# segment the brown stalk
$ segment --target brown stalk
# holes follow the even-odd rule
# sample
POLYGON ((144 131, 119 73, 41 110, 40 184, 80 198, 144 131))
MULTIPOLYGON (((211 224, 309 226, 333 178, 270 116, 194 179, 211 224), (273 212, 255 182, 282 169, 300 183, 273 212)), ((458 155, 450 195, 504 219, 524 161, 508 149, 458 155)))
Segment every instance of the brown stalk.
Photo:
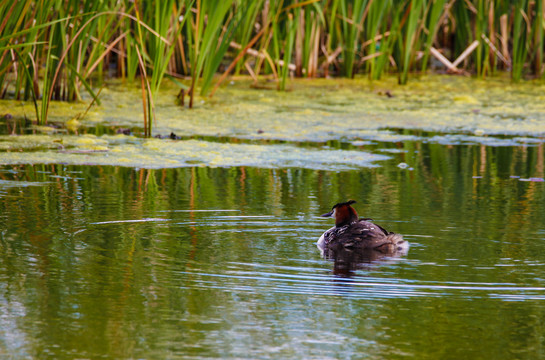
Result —
MULTIPOLYGON (((250 48, 245 52, 249 55, 256 57, 260 60, 267 60, 267 61, 271 67, 274 77, 277 78, 276 65, 266 50, 264 49, 260 51, 250 48)), ((237 49, 241 49, 243 47, 239 44, 234 42, 230 42, 230 46, 237 49)), ((296 65, 290 63, 288 66, 291 71, 295 71, 296 65)), ((281 66, 285 65, 283 60, 278 60, 277 65, 281 66)))
POLYGON ((465 2, 470 11, 474 13, 475 14, 479 13, 478 12, 474 5, 468 0, 465 0, 465 2))
POLYGON ((489 40, 492 45, 490 46, 489 50, 490 62, 493 67, 496 63, 496 59, 493 55, 493 48, 495 49, 496 48, 495 44, 496 38, 495 34, 494 17, 495 14, 494 9, 494 2, 490 2, 489 13, 489 24, 488 26, 490 30, 490 35, 489 33, 490 38, 489 40))
POLYGON ((15 6, 17 5, 17 1, 14 1, 11 7, 5 15, 5 17, 1 25, 0 26, 0 34, 2 34, 4 29, 7 24, 7 23, 11 16, 11 14, 14 10, 15 6))
POLYGON ((479 45, 479 41, 477 40, 476 40, 470 44, 462 53, 462 54, 458 56, 458 57, 452 64, 456 67, 472 53, 479 45))
POLYGON ((457 73, 459 71, 454 64, 443 55, 436 49, 433 47, 430 48, 430 53, 438 60, 446 66, 449 70, 450 71, 457 73))
POLYGON ((142 97, 144 113, 144 121, 145 135, 146 137, 151 136, 151 131, 148 132, 148 121, 152 120, 147 118, 148 111, 147 113, 148 106, 154 109, 153 103, 153 99, 151 97, 151 88, 147 76, 147 74, 143 60, 138 47, 135 47, 139 62, 139 65, 142 73, 141 74, 142 97), (147 90, 148 98, 150 103, 147 105, 146 98, 146 88, 147 90))
POLYGON ((399 27, 399 28, 403 28, 403 27, 409 16, 412 8, 412 3, 409 3, 409 4, 405 12, 403 17, 400 22, 399 27))
POLYGON ((309 57, 308 67, 308 71, 307 76, 312 77, 316 76, 318 67, 318 60, 320 45, 320 29, 317 22, 315 22, 312 28, 311 38, 311 42, 314 42, 311 53, 309 57))
MULTIPOLYGON (((89 36, 88 34, 85 34, 86 37, 89 37, 89 39, 98 44, 102 45, 103 47, 107 47, 107 44, 105 43, 101 40, 100 39, 93 36, 89 36)), ((112 53, 113 52, 119 55, 124 56, 124 53, 116 49, 112 49, 112 53)), ((70 23, 68 26, 73 29, 74 28, 74 24, 70 23)))
POLYGON ((303 44, 303 36, 305 27, 304 20, 304 9, 301 9, 300 11, 299 18, 298 27, 296 35, 295 46, 295 59, 296 71, 295 69, 296 76, 300 77, 302 74, 302 66, 303 56, 302 52, 303 44))
MULTIPOLYGON (((199 31, 198 31, 200 24, 200 17, 201 1, 197 0, 196 19, 194 27, 195 31, 194 46, 195 48, 194 59, 198 59, 200 49, 199 48, 199 31)), ((189 98, 189 109, 193 108, 194 90, 196 86, 198 74, 196 72, 196 65, 199 60, 194 60, 194 64, 192 64, 192 77, 191 86, 188 92, 189 98)), ((192 10, 193 12, 193 7, 192 10)))
POLYGON ((502 54, 491 41, 491 40, 487 38, 484 34, 480 34, 483 39, 489 46, 492 52, 509 68, 511 67, 511 62, 502 55, 502 54))
POLYGON ((29 52, 29 57, 34 70, 33 73, 33 79, 32 79, 34 91, 35 98, 38 99, 39 97, 40 92, 38 80, 38 73, 36 65, 36 63, 32 54, 30 53, 29 52))
POLYGON ((327 54, 326 49, 322 49, 327 57, 325 61, 322 63, 322 67, 326 67, 330 64, 341 54, 342 50, 343 50, 341 46, 340 46, 335 49, 332 54, 327 54))
POLYGON ((444 8, 443 12, 439 19, 437 23, 440 24, 442 24, 445 20, 446 17, 450 17, 451 18, 453 23, 454 23, 454 19, 451 14, 450 11, 451 8, 456 1, 457 0, 452 0, 446 4, 444 8))
POLYGON ((372 39, 366 41, 362 44, 362 48, 364 48, 381 39, 389 36, 390 35, 390 31, 386 31, 384 34, 380 34, 376 36, 372 39))
POLYGON ((262 28, 260 32, 253 37, 245 47, 237 56, 226 70, 215 85, 210 94, 209 97, 213 96, 221 84, 227 77, 229 74, 235 67, 238 62, 246 53, 257 41, 263 34, 266 28, 262 28))
POLYGON ((122 34, 113 41, 99 57, 89 68, 86 72, 86 74, 85 78, 87 78, 94 70, 100 63, 105 56, 111 51, 114 46, 124 38, 128 34, 128 30, 126 32, 122 34))
POLYGON ((373 58, 381 56, 384 53, 380 52, 375 52, 377 53, 373 53, 362 57, 361 58, 359 62, 359 65, 362 65, 364 62, 373 58))
POLYGON ((503 14, 505 15, 500 16, 500 25, 501 35, 500 40, 502 47, 502 53, 505 58, 510 62, 510 56, 508 46, 508 36, 509 38, 508 29, 508 18, 507 14, 503 14))
POLYGON ((96 95, 88 106, 85 112, 80 116, 77 117, 81 120, 86 116, 90 109, 94 104, 96 100, 105 86, 102 86, 99 90, 96 95))
POLYGON ((358 24, 355 24, 353 20, 349 18, 345 17, 340 14, 336 14, 336 17, 340 19, 349 24, 357 27, 359 31, 362 31, 363 27, 358 24))
MULTIPOLYGON (((284 3, 284 0, 279 0, 277 6, 278 4, 278 9, 271 20, 268 15, 270 9, 269 6, 269 1, 265 1, 265 8, 263 12, 263 28, 267 34, 263 39, 261 43, 261 51, 265 53, 268 46, 272 38, 272 32, 269 26, 273 23, 278 22, 279 16, 284 10, 281 9, 284 3)), ((263 62, 263 58, 259 57, 254 67, 256 75, 259 76, 263 62)), ((267 59, 273 68, 275 67, 274 62, 271 60, 267 59)), ((278 79, 277 73, 275 75, 275 79, 278 79)), ((276 73, 275 70, 272 71, 276 73)))
MULTIPOLYGON (((3 52, 1 57, 0 58, 0 64, 3 63, 6 56, 9 52, 10 51, 9 49, 5 49, 3 52)), ((0 75, 1 75, 9 69, 9 66, 8 66, 3 69, 5 70, 0 71, 0 75)))
POLYGON ((278 74, 276 70, 276 67, 272 58, 269 54, 264 48, 261 52, 271 67, 275 80, 278 80, 278 74))
POLYGON ((366 17, 373 2, 373 0, 370 0, 367 5, 365 9, 359 24, 359 28, 363 28, 363 24, 366 17))
POLYGON ((257 84, 258 80, 258 79, 255 73, 251 67, 248 63, 249 62, 245 62, 244 65, 250 76, 254 80, 254 84, 257 84))
POLYGON ((143 109, 144 123, 145 137, 147 137, 148 128, 147 125, 147 109, 146 96, 145 89, 144 78, 145 77, 141 76, 141 81, 142 99, 143 109))
POLYGON ((283 9, 282 8, 282 12, 285 12, 298 7, 302 7, 319 1, 321 0, 309 0, 301 3, 296 3, 288 6, 283 9))
MULTIPOLYGON (((12 62, 14 71, 15 78, 19 78, 18 72, 18 68, 16 60, 15 53, 12 48, 11 50, 10 48, 9 52, 11 55, 12 62)), ((19 98, 19 94, 17 94, 17 101, 19 98)))
MULTIPOLYGON (((139 23, 170 46, 170 43, 147 25, 135 17, 129 14, 111 11, 107 11, 96 14, 90 18, 83 24, 78 32, 74 36, 59 59, 57 67, 50 86, 54 87, 61 69, 63 62, 74 43, 79 36, 92 21, 98 17, 107 14, 117 14, 121 16, 127 17, 139 23)), ((46 107, 46 118, 42 120, 46 123, 49 105, 52 97, 52 91, 48 91, 48 97, 46 107)))

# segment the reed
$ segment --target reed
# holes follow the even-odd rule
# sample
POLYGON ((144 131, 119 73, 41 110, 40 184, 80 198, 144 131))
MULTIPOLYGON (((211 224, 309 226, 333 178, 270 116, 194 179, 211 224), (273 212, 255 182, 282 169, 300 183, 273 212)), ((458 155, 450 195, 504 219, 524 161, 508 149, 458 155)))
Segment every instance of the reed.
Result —
POLYGON ((286 44, 284 48, 284 54, 283 65, 281 69, 281 75, 278 87, 279 90, 286 90, 286 82, 288 77, 289 71, 289 66, 293 49, 297 27, 297 23, 298 19, 293 18, 292 14, 288 14, 288 20, 286 25, 286 29, 287 37, 286 44))
POLYGON ((370 74, 374 73, 377 65, 377 57, 380 57, 383 53, 379 49, 384 37, 381 33, 383 20, 387 10, 390 8, 392 1, 387 0, 385 1, 375 1, 370 5, 368 18, 365 29, 368 40, 362 44, 361 52, 364 56, 360 61, 365 60, 365 65, 366 71, 370 74))
POLYGON ((401 38, 405 41, 400 42, 400 54, 398 63, 400 63, 399 82, 401 84, 406 84, 408 80, 408 74, 412 64, 412 60, 414 57, 415 53, 414 49, 418 49, 420 44, 419 39, 419 32, 420 30, 418 21, 421 18, 422 10, 424 6, 424 0, 411 0, 408 4, 406 11, 406 24, 403 28, 405 37, 401 38))
POLYGON ((428 66, 431 47, 436 39, 436 35, 439 27, 439 22, 444 12, 446 0, 433 0, 428 2, 427 6, 426 15, 427 13, 425 25, 426 39, 425 44, 423 49, 424 53, 422 58, 422 62, 421 71, 425 72, 428 66))
POLYGON ((37 122, 46 123, 50 100, 80 101, 84 91, 98 104, 100 100, 95 91, 106 78, 116 76, 132 81, 139 77, 142 84, 147 136, 151 135, 154 118, 153 104, 166 75, 190 93, 190 108, 194 101, 193 93, 199 89, 201 96, 207 96, 215 81, 214 92, 233 68, 236 73, 248 72, 257 83, 260 76, 272 76, 280 90, 285 90, 290 74, 298 77, 337 76, 352 77, 363 73, 375 80, 388 73, 396 74, 402 84, 407 83, 412 73, 428 71, 431 60, 430 48, 436 48, 452 61, 477 40, 478 45, 471 54, 455 65, 466 72, 485 77, 502 70, 510 71, 513 81, 544 76, 543 54, 545 50, 545 0, 272 0, 106 0, 102 1, 50 0, 0 0, 0 97, 32 101, 37 122), (215 74, 224 69, 226 74, 216 82, 215 74))
POLYGON ((352 78, 355 73, 354 69, 357 51, 360 43, 360 36, 369 5, 374 1, 372 0, 356 0, 351 3, 347 1, 340 1, 340 7, 342 19, 342 31, 341 35, 343 43, 342 42, 344 63, 343 70, 343 74, 347 77, 352 78))
POLYGON ((203 80, 201 94, 205 94, 209 89, 213 75, 217 69, 228 47, 229 36, 232 32, 232 17, 226 18, 233 1, 231 0, 196 0, 196 15, 194 22, 188 22, 187 35, 190 50, 191 68, 191 76, 190 97, 189 108, 193 107, 194 92, 197 85, 197 81, 202 76, 203 80), (224 24, 227 26, 227 30, 223 31, 224 24))
POLYGON ((145 11, 139 7, 140 3, 136 2, 134 9, 138 22, 136 22, 138 38, 135 48, 141 75, 144 79, 142 86, 143 101, 146 121, 145 136, 151 136, 155 116, 154 105, 162 82, 176 47, 176 42, 182 31, 194 1, 189 1, 178 6, 176 0, 166 0, 143 4, 141 6, 151 6, 152 11, 145 11), (148 24, 153 31, 144 31, 141 22, 148 24))
MULTIPOLYGON (((262 26, 259 23, 259 15, 263 8, 264 0, 257 0, 250 2, 243 0, 237 0, 236 3, 237 8, 242 9, 246 7, 245 11, 234 11, 234 20, 240 23, 234 34, 233 41, 237 44, 239 44, 241 48, 244 48, 249 42, 256 30, 262 26)), ((236 63, 235 74, 240 74, 245 62, 245 58, 236 63)))
POLYGON ((543 61, 544 51, 543 51, 545 43, 544 39, 545 35, 545 1, 541 1, 537 0, 535 7, 536 20, 535 18, 533 29, 532 28, 534 39, 534 50, 535 54, 534 61, 534 69, 535 75, 539 77, 545 75, 545 71, 543 71, 543 61))
POLYGON ((528 0, 517 0, 514 5, 513 26, 513 33, 512 70, 512 79, 516 81, 520 80, 523 74, 523 70, 528 52, 527 39, 530 35, 527 29, 531 24, 526 23, 529 21, 525 12, 528 4, 528 0))

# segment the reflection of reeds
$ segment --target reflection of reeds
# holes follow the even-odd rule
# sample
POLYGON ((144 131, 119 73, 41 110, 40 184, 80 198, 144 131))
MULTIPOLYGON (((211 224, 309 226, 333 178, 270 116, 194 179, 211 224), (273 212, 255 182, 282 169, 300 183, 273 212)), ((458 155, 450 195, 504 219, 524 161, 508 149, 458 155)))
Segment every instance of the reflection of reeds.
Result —
POLYGON ((154 98, 165 75, 175 80, 190 96, 190 107, 197 87, 201 95, 208 95, 217 72, 247 72, 257 81, 260 75, 273 75, 280 89, 285 89, 289 75, 312 77, 334 75, 351 77, 362 71, 376 80, 389 71, 398 74, 400 83, 406 83, 412 71, 426 71, 430 63, 430 54, 454 59, 470 47, 470 51, 450 71, 464 70, 484 77, 501 70, 509 70, 515 82, 526 76, 543 77, 544 27, 545 0, 515 0, 510 2, 489 0, 195 0, 84 1, 68 0, 62 2, 50 0, 39 1, 0 1, 0 96, 34 101, 37 121, 47 122, 49 102, 53 100, 81 100, 83 90, 99 103, 93 89, 106 77, 113 75, 131 80, 145 74, 147 80, 142 79, 147 135, 152 134, 154 98), (188 83, 175 79, 190 76, 188 83))

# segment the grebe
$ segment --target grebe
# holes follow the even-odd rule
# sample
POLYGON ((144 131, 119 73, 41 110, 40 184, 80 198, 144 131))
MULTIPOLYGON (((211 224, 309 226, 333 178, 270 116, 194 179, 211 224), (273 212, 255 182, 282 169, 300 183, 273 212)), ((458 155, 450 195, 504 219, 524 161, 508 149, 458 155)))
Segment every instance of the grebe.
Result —
POLYGON ((334 205, 331 211, 320 216, 325 217, 333 217, 335 220, 335 226, 323 233, 317 243, 318 248, 322 251, 329 250, 347 249, 356 250, 373 250, 388 253, 403 252, 408 250, 409 243, 403 239, 402 235, 388 231, 378 225, 371 222, 366 218, 359 219, 356 211, 351 205, 355 203, 354 199, 350 201, 334 205))

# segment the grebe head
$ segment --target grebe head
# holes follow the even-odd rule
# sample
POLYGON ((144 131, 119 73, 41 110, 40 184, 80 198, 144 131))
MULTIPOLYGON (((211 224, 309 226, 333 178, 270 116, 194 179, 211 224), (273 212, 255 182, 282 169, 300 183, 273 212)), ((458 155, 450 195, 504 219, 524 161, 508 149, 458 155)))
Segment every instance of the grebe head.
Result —
POLYGON ((334 205, 331 211, 320 216, 325 217, 331 217, 335 218, 335 226, 340 227, 358 220, 358 215, 354 208, 350 205, 357 202, 353 200, 349 200, 348 202, 340 203, 334 205))

